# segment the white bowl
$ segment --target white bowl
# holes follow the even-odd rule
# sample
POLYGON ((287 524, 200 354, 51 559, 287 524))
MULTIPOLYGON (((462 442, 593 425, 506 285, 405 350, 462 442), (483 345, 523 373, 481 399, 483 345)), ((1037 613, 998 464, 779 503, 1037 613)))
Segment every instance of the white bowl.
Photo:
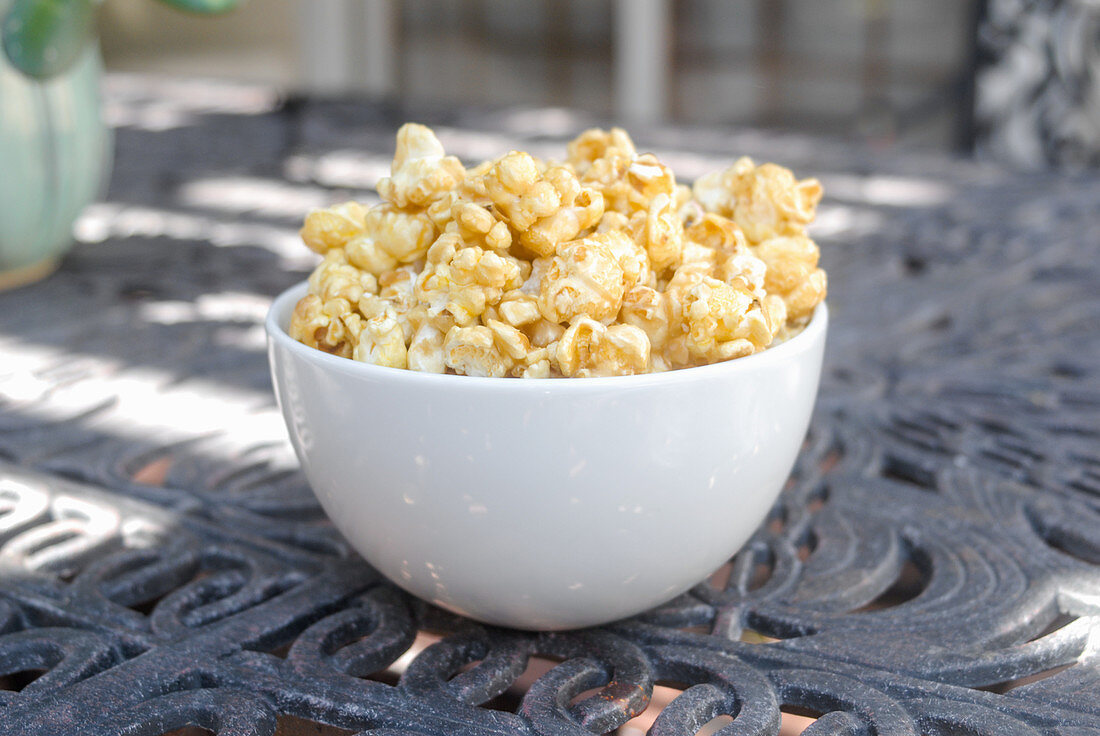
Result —
POLYGON ((367 561, 402 588, 439 606, 488 623, 530 629, 563 629, 595 625, 635 614, 675 597, 715 570, 743 545, 766 516, 789 474, 805 434, 816 395, 827 327, 827 309, 821 304, 806 329, 791 340, 758 354, 724 363, 651 375, 578 379, 508 379, 429 374, 370 365, 326 354, 291 339, 286 332, 292 309, 308 288, 302 283, 277 297, 265 322, 276 396, 309 483, 336 526, 367 561))

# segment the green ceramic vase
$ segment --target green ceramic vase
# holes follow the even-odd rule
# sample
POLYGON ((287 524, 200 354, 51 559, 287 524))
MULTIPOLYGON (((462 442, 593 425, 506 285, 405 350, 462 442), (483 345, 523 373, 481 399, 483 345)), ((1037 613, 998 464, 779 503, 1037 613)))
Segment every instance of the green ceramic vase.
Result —
POLYGON ((111 154, 111 136, 101 116, 100 94, 101 62, 96 44, 88 44, 75 65, 61 74, 44 81, 33 80, 12 68, 0 52, 0 289, 48 274, 72 242, 72 225, 82 209, 98 195, 106 181, 111 154))

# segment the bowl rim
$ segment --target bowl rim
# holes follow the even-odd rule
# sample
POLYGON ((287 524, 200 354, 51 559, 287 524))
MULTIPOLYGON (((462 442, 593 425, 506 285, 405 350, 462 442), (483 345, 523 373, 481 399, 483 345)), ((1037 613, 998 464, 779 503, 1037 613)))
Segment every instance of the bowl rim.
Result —
POLYGON ((308 346, 290 337, 287 329, 294 304, 308 292, 308 281, 302 281, 283 291, 272 301, 264 323, 270 347, 276 345, 316 365, 352 376, 398 382, 412 382, 437 388, 452 387, 503 389, 540 392, 577 390, 614 386, 617 390, 659 384, 670 384, 718 377, 752 369, 764 368, 776 362, 789 360, 807 351, 824 338, 828 322, 828 309, 824 301, 818 304, 805 328, 793 338, 755 354, 721 362, 657 373, 577 378, 532 378, 518 379, 430 373, 365 363, 334 355, 308 346))

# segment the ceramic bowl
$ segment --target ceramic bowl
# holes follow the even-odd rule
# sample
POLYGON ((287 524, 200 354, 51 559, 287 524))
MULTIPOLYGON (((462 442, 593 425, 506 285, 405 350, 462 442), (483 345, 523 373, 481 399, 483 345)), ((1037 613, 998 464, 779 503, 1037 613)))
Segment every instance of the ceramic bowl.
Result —
POLYGON ((277 297, 266 320, 270 362, 276 396, 307 478, 327 514, 355 549, 392 582, 433 604, 487 623, 527 629, 565 629, 594 625, 636 614, 679 595, 720 566, 748 540, 777 498, 804 439, 818 387, 828 316, 822 304, 806 329, 787 343, 735 361, 653 375, 576 379, 508 379, 429 374, 360 363, 314 350, 290 338, 286 331, 294 305, 307 291, 302 283, 277 297))
MULTIPOLYGON (((0 50, 0 289, 11 288, 42 278, 52 272, 73 241, 73 224, 84 207, 105 191, 111 159, 111 131, 100 115, 101 64, 96 44, 90 42, 73 67, 44 83, 26 76, 10 64, 4 52, 0 50)), ((0 18, 13 19, 8 13, 9 2, 0 0, 0 18)))

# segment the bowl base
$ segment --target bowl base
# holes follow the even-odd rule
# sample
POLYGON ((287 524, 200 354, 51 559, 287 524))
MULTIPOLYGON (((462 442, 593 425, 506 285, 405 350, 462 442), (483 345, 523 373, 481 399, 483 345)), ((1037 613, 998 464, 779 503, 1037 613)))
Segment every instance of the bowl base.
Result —
POLYGON ((51 274, 58 268, 60 261, 58 257, 51 257, 32 264, 8 270, 0 270, 0 292, 21 287, 45 278, 51 274))

